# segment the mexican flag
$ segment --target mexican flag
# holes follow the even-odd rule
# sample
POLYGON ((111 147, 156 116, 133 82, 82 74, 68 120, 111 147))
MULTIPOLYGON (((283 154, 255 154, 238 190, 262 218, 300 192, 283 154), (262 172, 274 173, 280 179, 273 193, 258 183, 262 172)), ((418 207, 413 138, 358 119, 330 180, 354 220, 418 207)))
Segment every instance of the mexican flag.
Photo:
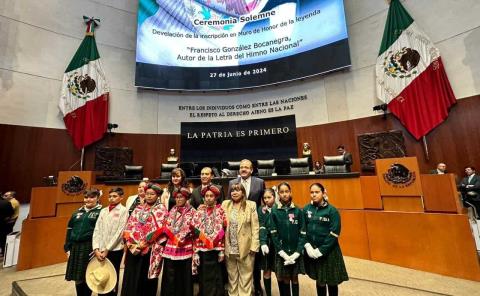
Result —
POLYGON ((393 113, 413 136, 418 140, 446 119, 450 108, 456 101, 445 71, 439 51, 428 37, 417 25, 402 5, 399 0, 392 0, 390 6, 376 66, 376 77, 377 97, 387 105, 389 110, 393 113))
POLYGON ((99 54, 97 48, 94 36, 94 30, 99 20, 85 17, 84 18, 87 24, 86 35, 81 44, 64 73, 62 89, 59 105, 60 110, 63 114, 66 127, 73 140, 75 147, 80 149, 102 138, 107 129, 108 115, 109 88, 103 71, 101 67, 99 54))

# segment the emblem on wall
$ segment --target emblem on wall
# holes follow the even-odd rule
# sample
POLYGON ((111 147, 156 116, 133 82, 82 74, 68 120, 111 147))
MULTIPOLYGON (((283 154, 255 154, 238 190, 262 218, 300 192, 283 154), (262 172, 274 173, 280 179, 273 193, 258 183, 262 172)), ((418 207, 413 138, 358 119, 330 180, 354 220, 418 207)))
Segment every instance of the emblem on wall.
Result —
POLYGON ((408 78, 415 74, 419 72, 415 69, 420 61, 420 54, 415 50, 407 47, 403 47, 402 49, 396 52, 390 51, 385 57, 384 64, 384 73, 389 76, 397 78, 408 78))
POLYGON ((75 176, 71 176, 69 180, 65 183, 61 185, 62 190, 65 194, 70 195, 78 195, 84 192, 85 188, 86 190, 87 183, 82 180, 79 176, 73 175, 75 176))
POLYGON ((398 163, 393 163, 390 167, 387 172, 383 174, 383 177, 386 183, 387 183, 394 187, 400 187, 398 188, 410 186, 415 181, 416 177, 415 172, 411 172, 408 168, 403 165, 398 163))

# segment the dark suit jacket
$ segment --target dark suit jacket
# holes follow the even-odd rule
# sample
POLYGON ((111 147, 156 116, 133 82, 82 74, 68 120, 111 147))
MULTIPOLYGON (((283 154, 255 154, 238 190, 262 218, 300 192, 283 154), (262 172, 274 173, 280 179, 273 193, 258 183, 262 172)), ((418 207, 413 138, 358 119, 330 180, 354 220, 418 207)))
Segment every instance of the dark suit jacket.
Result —
MULTIPOLYGON (((202 185, 201 185, 193 189, 190 199, 190 205, 196 209, 198 208, 198 207, 202 202, 203 198, 201 194, 201 191, 202 185)), ((223 202, 224 198, 224 194, 222 186, 216 184, 212 184, 215 186, 219 189, 220 193, 220 195, 217 200, 217 204, 221 204, 223 202)))
POLYGON ((478 193, 480 193, 480 176, 479 176, 475 174, 470 182, 468 182, 468 177, 463 178, 458 187, 462 191, 474 191, 478 193), (466 185, 473 185, 473 187, 466 188, 466 185))
MULTIPOLYGON (((264 180, 257 177, 251 176, 251 178, 250 191, 247 199, 253 201, 257 204, 257 207, 261 205, 261 201, 265 190, 265 185, 264 180)), ((228 190, 227 199, 231 198, 230 192, 231 194, 231 188, 234 183, 242 182, 241 181, 241 177, 239 177, 229 181, 229 186, 228 190)))
POLYGON ((351 170, 350 166, 354 163, 353 162, 352 154, 348 152, 345 152, 344 154, 344 158, 347 171, 348 172, 352 171, 351 170))
MULTIPOLYGON (((436 169, 434 169, 430 171, 430 174, 438 174, 438 170, 436 169)), ((446 174, 447 174, 446 170, 445 173, 446 174)))

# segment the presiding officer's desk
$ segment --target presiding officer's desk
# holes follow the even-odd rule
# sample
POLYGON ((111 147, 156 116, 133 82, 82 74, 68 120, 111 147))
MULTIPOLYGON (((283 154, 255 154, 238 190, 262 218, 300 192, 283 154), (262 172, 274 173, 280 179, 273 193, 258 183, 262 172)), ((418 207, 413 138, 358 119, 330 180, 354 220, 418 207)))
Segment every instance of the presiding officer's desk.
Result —
MULTIPOLYGON (((258 177, 265 181, 266 187, 271 187, 276 186, 282 182, 288 182, 292 188, 292 194, 294 198, 294 202, 302 207, 310 201, 309 190, 310 185, 318 182, 325 186, 329 195, 335 196, 336 206, 342 208, 350 208, 354 209, 363 208, 359 202, 361 199, 361 192, 359 178, 361 173, 355 172, 348 173, 315 174, 264 176, 258 177)), ((137 185, 141 180, 118 179, 118 180, 103 181, 105 185, 112 187, 116 186, 123 187, 126 196, 136 194, 137 190, 137 185)), ((226 195, 228 186, 229 181, 237 177, 216 177, 212 179, 212 183, 222 185, 226 195)), ((191 177, 186 179, 188 184, 193 188, 201 184, 200 177, 191 177)), ((149 181, 165 186, 171 179, 153 179, 149 181)))
MULTIPOLYGON (((416 172, 415 184, 404 189, 409 190, 415 185, 420 190, 418 194, 402 195, 394 191, 389 193, 383 191, 381 183, 385 180, 379 168, 376 176, 361 176, 357 173, 339 174, 297 175, 283 175, 263 177, 268 188, 285 181, 291 184, 293 200, 296 205, 301 207, 310 202, 309 186, 313 183, 319 182, 326 187, 329 203, 338 208, 341 218, 341 232, 339 238, 343 253, 348 256, 377 261, 430 272, 471 280, 480 281, 480 268, 468 218, 459 202, 454 175, 424 175, 416 172)), ((62 192, 62 185, 70 176, 80 176, 88 183, 88 187, 95 187, 104 191, 101 202, 104 206, 108 205, 108 191, 114 187, 122 187, 125 192, 124 204, 129 195, 137 194, 137 187, 140 180, 113 180, 103 183, 96 182, 96 172, 59 172, 58 187, 40 187, 32 188, 30 212, 28 218, 23 221, 19 258, 16 270, 20 270, 64 262, 67 258, 63 251, 67 223, 73 212, 83 205, 83 194, 69 195, 62 192)), ((215 178, 213 182, 222 185, 227 190, 229 178, 215 178)), ((186 178, 192 187, 200 184, 200 178, 186 178)), ((165 187, 170 179, 156 179, 152 180, 165 187)), ((391 160, 394 161, 405 161, 409 158, 391 160)))

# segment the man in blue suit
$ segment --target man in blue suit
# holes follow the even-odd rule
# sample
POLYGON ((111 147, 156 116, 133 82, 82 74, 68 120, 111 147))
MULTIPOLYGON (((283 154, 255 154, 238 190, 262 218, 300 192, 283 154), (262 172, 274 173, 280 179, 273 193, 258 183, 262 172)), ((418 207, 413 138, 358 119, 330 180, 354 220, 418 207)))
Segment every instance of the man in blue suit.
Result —
MULTIPOLYGON (((253 170, 253 166, 251 161, 247 159, 243 159, 240 163, 239 173, 240 177, 229 181, 229 185, 227 198, 231 198, 231 188, 233 184, 237 183, 241 183, 245 189, 248 200, 254 201, 257 205, 257 207, 261 205, 261 201, 265 190, 265 185, 264 180, 256 177, 252 176, 253 170)), ((261 260, 260 253, 257 253, 255 257, 254 272, 253 271, 254 285, 255 295, 263 295, 261 284, 261 260)))

